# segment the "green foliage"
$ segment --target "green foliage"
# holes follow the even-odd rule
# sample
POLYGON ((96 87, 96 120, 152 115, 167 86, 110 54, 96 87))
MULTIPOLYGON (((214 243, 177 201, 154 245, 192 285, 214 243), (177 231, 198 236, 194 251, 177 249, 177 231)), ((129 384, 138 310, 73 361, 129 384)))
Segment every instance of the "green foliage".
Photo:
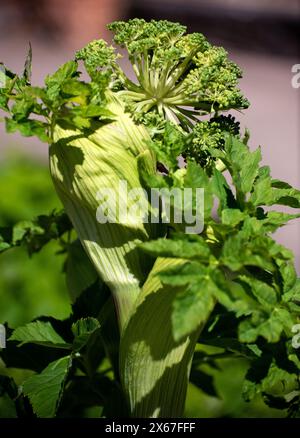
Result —
POLYGON ((46 322, 37 321, 25 325, 24 327, 19 327, 15 330, 9 340, 21 341, 22 345, 29 342, 43 345, 56 347, 60 346, 64 347, 65 342, 55 331, 50 323, 46 322))
MULTIPOLYGON (((46 79, 44 88, 31 86, 31 48, 21 75, 5 70, 6 86, 0 90, 0 107, 7 113, 6 126, 8 132, 20 131, 24 136, 35 135, 50 144, 50 172, 65 212, 45 201, 47 209, 33 220, 10 212, 10 203, 6 205, 0 231, 0 250, 5 260, 22 249, 37 259, 54 247, 62 256, 66 281, 73 304, 71 316, 64 320, 36 315, 33 322, 18 320, 19 327, 13 331, 6 325, 8 336, 7 348, 0 351, 0 356, 6 367, 31 370, 32 374, 21 379, 20 386, 10 379, 10 369, 0 378, 0 392, 13 403, 17 416, 84 416, 87 409, 96 408, 104 416, 182 416, 190 369, 190 381, 208 396, 228 398, 231 388, 217 384, 227 361, 239 360, 242 368, 238 390, 248 401, 263 400, 271 408, 284 410, 290 416, 299 416, 299 351, 293 347, 294 328, 300 317, 300 291, 292 253, 274 240, 271 234, 300 215, 279 211, 272 206, 300 208, 300 191, 281 181, 272 178, 268 166, 261 166, 261 149, 251 151, 248 146, 249 132, 241 137, 238 124, 232 116, 219 115, 220 111, 247 108, 248 102, 237 88, 241 70, 228 59, 226 51, 207 42, 202 34, 186 34, 186 28, 176 22, 135 19, 108 25, 115 35, 114 42, 127 50, 137 81, 131 81, 120 68, 116 51, 101 40, 92 42, 46 79), (120 179, 126 180, 129 189, 177 189, 182 195, 185 189, 204 189, 204 211, 199 213, 194 195, 187 204, 169 200, 170 216, 167 226, 163 207, 156 212, 157 224, 146 224, 132 213, 125 223, 98 223, 98 188, 117 188, 120 179), (205 226, 195 234, 187 232, 188 221, 176 222, 175 213, 186 219, 186 211, 202 217, 205 226), (82 60, 91 81, 80 80, 79 64, 82 60), (198 119, 203 115, 211 115, 209 120, 198 119)), ((32 278, 33 291, 43 275, 41 268, 32 278)), ((235 412, 227 408, 219 412, 234 416, 235 412)))
MULTIPOLYGON (((194 331, 201 322, 207 321, 216 303, 220 304, 221 315, 225 310, 236 318, 235 336, 240 344, 257 345, 263 358, 270 345, 281 343, 286 354, 289 349, 292 336, 292 326, 296 324, 300 309, 292 306, 295 296, 292 291, 297 291, 298 281, 294 266, 292 253, 271 238, 270 234, 290 220, 300 216, 263 209, 272 204, 283 204, 281 195, 276 195, 277 190, 287 190, 288 205, 298 207, 299 191, 289 187, 284 189, 274 186, 269 172, 259 165, 261 158, 260 149, 251 152, 245 144, 235 136, 227 136, 223 150, 218 155, 230 173, 233 191, 216 168, 209 180, 203 178, 201 168, 188 162, 186 176, 192 166, 193 182, 199 182, 198 186, 206 186, 209 193, 214 193, 219 203, 218 217, 210 215, 206 220, 205 228, 201 237, 175 233, 170 234, 169 238, 141 244, 143 250, 156 257, 179 257, 187 262, 181 266, 158 274, 161 281, 176 288, 185 286, 185 290, 176 293, 173 303, 172 323, 175 340, 194 331), (262 177, 268 181, 263 196, 266 202, 257 203, 254 193, 262 177), (231 204, 235 208, 228 208, 231 204)), ((299 390, 299 383, 296 376, 299 371, 299 360, 296 365, 287 357, 287 365, 296 369, 292 375, 285 371, 290 382, 288 393, 299 390)), ((261 385, 262 391, 266 398, 270 395, 268 403, 272 406, 273 385, 268 384, 269 380, 258 380, 257 384, 261 385)), ((283 377, 283 371, 274 373, 272 364, 264 363, 267 375, 278 381, 283 377)), ((172 186, 173 182, 167 175, 162 177, 172 186)), ((218 339, 220 343, 224 335, 222 331, 218 331, 218 339)), ((191 187, 190 183, 185 185, 186 177, 182 180, 185 187, 191 187)), ((162 153, 169 150, 167 144, 162 153)), ((287 187, 281 181, 280 187, 287 187)))
MULTIPOLYGON (((78 372, 87 374, 89 385, 93 384, 94 379, 102 379, 102 373, 98 369, 105 360, 104 350, 99 347, 107 337, 107 324, 103 321, 101 329, 98 320, 92 317, 83 317, 77 320, 78 316, 89 314, 96 311, 101 321, 101 310, 103 297, 93 289, 94 302, 89 305, 89 309, 84 310, 83 303, 85 293, 75 305, 73 313, 67 320, 63 321, 43 317, 34 322, 28 324, 13 331, 7 342, 7 349, 0 351, 0 356, 9 367, 31 369, 38 372, 24 381, 22 394, 29 398, 30 404, 25 409, 25 416, 31 415, 31 405, 36 415, 42 417, 54 417, 59 410, 62 397, 69 397, 73 390, 71 383, 78 372), (64 390, 65 384, 69 383, 68 389, 64 390), (76 308, 80 305, 80 313, 76 308), (95 344, 98 348, 94 349, 95 344)), ((111 392, 110 386, 114 387, 114 382, 107 378, 106 387, 111 392)), ((103 397, 97 399, 96 404, 99 405, 103 404, 103 397)), ((7 327, 7 333, 12 331, 7 327)), ((118 340, 114 341, 117 345, 118 340)))
POLYGON ((38 417, 49 418, 54 416, 60 401, 64 383, 71 364, 71 358, 68 356, 49 364, 46 369, 39 374, 31 377, 25 381, 23 390, 25 395, 28 396, 35 412, 38 417))
POLYGON ((39 251, 46 244, 53 239, 59 239, 63 234, 72 229, 72 227, 69 219, 64 212, 56 213, 55 212, 47 216, 45 215, 38 216, 35 221, 24 221, 18 223, 12 227, 6 227, 0 228, 0 252, 16 246, 25 245, 29 255, 39 251))
POLYGON ((73 347, 74 351, 78 351, 82 349, 88 342, 90 338, 90 337, 100 326, 98 320, 94 318, 88 317, 90 318, 81 319, 72 325, 72 331, 74 335, 73 347))

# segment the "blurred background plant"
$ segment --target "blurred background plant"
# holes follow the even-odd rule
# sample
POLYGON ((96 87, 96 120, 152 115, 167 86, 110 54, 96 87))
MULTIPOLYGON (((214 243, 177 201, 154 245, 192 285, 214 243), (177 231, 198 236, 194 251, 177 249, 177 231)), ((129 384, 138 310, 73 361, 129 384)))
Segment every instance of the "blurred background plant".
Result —
MULTIPOLYGON (((250 144, 262 144, 265 163, 270 164, 275 178, 287 180, 293 185, 299 187, 299 91, 291 87, 291 66, 299 62, 299 26, 300 8, 298 0, 143 0, 54 0, 50 1, 14 0, 0 4, 0 59, 17 71, 21 69, 29 40, 33 47, 33 83, 41 83, 46 74, 55 70, 61 63, 71 58, 74 51, 93 39, 101 37, 109 38, 105 24, 116 19, 123 19, 131 17, 162 18, 181 22, 188 25, 190 31, 201 31, 214 43, 225 46, 234 61, 238 63, 246 74, 241 84, 243 91, 251 103, 251 108, 243 115, 238 115, 242 126, 247 126, 253 134, 250 144)), ((0 259, 0 323, 7 321, 13 328, 41 315, 47 315, 62 319, 70 314, 70 303, 63 273, 64 255, 55 255, 60 249, 56 243, 50 243, 40 252, 29 259, 23 248, 16 248, 2 255, 0 259)), ((22 220, 29 220, 40 214, 46 214, 61 207, 52 185, 46 162, 47 150, 35 139, 22 139, 17 135, 7 137, 0 123, 0 226, 7 226, 22 220)), ((189 388, 186 411, 188 417, 257 417, 286 415, 281 411, 267 408, 260 399, 246 404, 241 398, 242 383, 246 370, 246 362, 240 359, 224 359, 217 361, 219 370, 204 363, 199 366, 202 389, 197 388, 197 374, 189 388), (214 383, 209 375, 214 376, 214 383)), ((295 252, 298 271, 300 264, 300 232, 298 222, 285 228, 276 238, 295 252)), ((14 417, 15 412, 9 399, 0 397, 0 417, 14 417)), ((21 383, 29 372, 12 369, 4 369, 0 361, 0 374, 12 375, 17 383, 21 383)), ((87 416, 99 415, 92 410, 85 412, 87 416)))

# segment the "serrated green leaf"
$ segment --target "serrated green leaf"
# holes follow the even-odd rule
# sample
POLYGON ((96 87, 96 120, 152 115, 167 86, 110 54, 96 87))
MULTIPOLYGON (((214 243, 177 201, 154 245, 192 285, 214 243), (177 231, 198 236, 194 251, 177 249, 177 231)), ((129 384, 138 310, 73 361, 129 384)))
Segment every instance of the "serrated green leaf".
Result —
POLYGON ((269 205, 272 201, 271 183, 269 177, 265 178, 259 179, 258 180, 254 185, 254 189, 252 193, 250 198, 250 202, 255 206, 265 205, 269 205))
POLYGON ((36 102, 34 98, 31 96, 27 95, 24 93, 20 98, 16 100, 15 104, 13 106, 11 111, 16 122, 22 123, 22 120, 27 119, 36 106, 36 102))
POLYGON ((160 279, 163 284, 167 284, 173 286, 182 286, 186 285, 190 283, 197 282, 201 276, 207 275, 207 269, 195 262, 191 262, 189 263, 184 263, 177 267, 171 268, 173 269, 164 270, 158 274, 160 279))
POLYGON ((199 327, 200 323, 205 323, 213 308, 215 303, 214 295, 213 294, 215 286, 209 277, 199 275, 197 283, 191 284, 183 291, 177 294, 176 295, 173 303, 172 322, 174 339, 177 341, 190 334, 199 327))
POLYGON ((53 418, 55 415, 61 398, 64 384, 69 370, 71 366, 72 361, 69 355, 49 364, 41 373, 31 377, 24 382, 23 389, 24 394, 28 396, 31 404, 36 415, 43 418, 53 418))
POLYGON ((275 262, 278 264, 288 260, 293 260, 293 256, 292 252, 281 245, 277 244, 274 240, 267 235, 261 234, 261 228, 260 221, 255 218, 247 218, 244 223, 242 230, 232 236, 228 237, 224 244, 221 255, 221 261, 227 266, 234 271, 240 270, 243 266, 255 266, 269 272, 274 272, 275 268, 275 262))
POLYGON ((254 184, 254 189, 249 200, 253 205, 257 206, 264 205, 269 206, 276 205, 284 205, 289 206, 293 208, 300 208, 300 191, 291 187, 290 185, 283 182, 280 182, 273 184, 270 176, 266 175, 262 175, 254 184))
POLYGON ((213 175, 211 181, 211 188, 213 193, 219 200, 219 204, 218 213, 220 217, 223 209, 231 207, 234 208, 236 203, 232 192, 224 176, 221 172, 214 168, 213 175))
POLYGON ((154 241, 146 242, 139 246, 146 252, 156 257, 171 257, 187 259, 192 260, 200 260, 204 262, 209 262, 210 250, 203 238, 199 236, 195 236, 196 238, 191 241, 187 235, 185 239, 176 239, 176 235, 173 235, 174 239, 158 239, 154 241))
POLYGON ((64 80, 61 89, 62 92, 71 96, 87 96, 91 93, 91 89, 89 84, 71 78, 71 79, 64 80))
POLYGON ((226 278, 223 272, 219 270, 213 270, 211 273, 211 277, 214 282, 214 286, 213 293, 217 301, 229 311, 235 313, 237 318, 243 315, 248 315, 252 312, 254 305, 253 301, 246 293, 244 289, 241 285, 226 278))
POLYGON ((36 120, 26 120, 18 121, 11 119, 6 118, 6 129, 8 133, 12 133, 18 131, 24 136, 28 137, 29 136, 36 136, 42 141, 48 143, 50 140, 47 134, 48 127, 46 123, 36 120))
POLYGON ((294 285, 291 290, 290 290, 283 295, 283 301, 287 302, 292 301, 293 301, 300 304, 300 278, 297 278, 297 279, 294 285))
POLYGON ((66 80, 71 79, 77 76, 77 66, 78 66, 76 61, 69 61, 64 64, 52 75, 47 76, 45 83, 48 89, 46 90, 48 98, 54 101, 58 98, 60 92, 63 85, 66 80))
POLYGON ((264 230, 267 232, 275 232, 278 228, 283 226, 284 225, 289 221, 300 217, 300 214, 291 214, 274 211, 270 211, 269 213, 268 211, 266 218, 261 221, 263 224, 264 230))
POLYGON ((253 183, 258 173, 259 165, 260 160, 261 162, 261 151, 262 150, 258 149, 251 153, 245 154, 245 161, 242 161, 242 166, 240 174, 241 184, 241 189, 243 193, 249 193, 252 189, 253 183))
POLYGON ((239 270, 243 265, 243 253, 241 252, 247 242, 245 235, 241 232, 229 238, 225 241, 222 251, 221 256, 221 261, 227 266, 234 271, 239 270))
POLYGON ((52 325, 48 322, 37 321, 24 325, 26 326, 19 327, 15 329, 9 340, 13 340, 21 342, 21 345, 28 343, 33 343, 58 348, 69 348, 69 344, 67 344, 61 336, 53 329, 52 325))
POLYGON ((275 289, 270 286, 264 282, 257 279, 253 277, 249 277, 242 275, 238 277, 242 282, 247 284, 251 287, 251 292, 255 297, 259 303, 260 303, 267 309, 272 309, 276 305, 277 301, 277 295, 275 289))
POLYGON ((261 160, 261 153, 260 148, 251 153, 249 149, 250 148, 235 136, 228 136, 225 145, 225 150, 228 155, 227 161, 228 159, 228 165, 233 181, 237 188, 241 193, 246 194, 252 190, 253 184, 259 172, 259 163, 261 160))
POLYGON ((244 220, 246 216, 246 214, 237 209, 224 209, 222 212, 222 223, 225 225, 229 225, 233 227, 234 227, 244 220))
POLYGON ((271 186, 275 188, 282 189, 289 189, 293 188, 289 183, 276 179, 272 179, 271 182, 271 186))
POLYGON ((280 265, 279 270, 281 275, 283 286, 283 292, 285 293, 289 291, 295 284, 297 280, 297 275, 294 264, 294 263, 289 261, 281 264, 280 265))
POLYGON ((72 326, 72 331, 74 335, 73 347, 74 351, 78 351, 82 349, 87 343, 91 335, 99 328, 100 328, 100 324, 98 320, 94 318, 90 317, 86 318, 84 318, 79 320, 75 323, 72 326))
MULTIPOLYGON (((41 372, 49 363, 59 359, 59 358, 64 357, 66 353, 66 349, 57 348, 52 346, 45 346, 44 344, 28 343, 21 345, 16 341, 7 341, 5 349, 0 349, 0 358, 8 368, 14 368, 31 370, 37 372, 41 372)), ((6 326, 7 337, 11 336, 13 330, 6 326)))

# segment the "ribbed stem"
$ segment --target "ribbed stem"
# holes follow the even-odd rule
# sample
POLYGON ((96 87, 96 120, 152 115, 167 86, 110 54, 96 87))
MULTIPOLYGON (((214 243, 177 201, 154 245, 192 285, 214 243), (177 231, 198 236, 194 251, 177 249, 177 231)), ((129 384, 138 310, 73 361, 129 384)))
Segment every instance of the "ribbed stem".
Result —
POLYGON ((112 287, 108 282, 108 287, 109 285, 111 290, 115 306, 116 313, 119 325, 120 333, 122 333, 122 331, 128 321, 129 318, 139 293, 140 289, 138 285, 124 285, 122 288, 120 285, 117 287, 112 287))
POLYGON ((112 95, 109 108, 117 117, 115 122, 101 126, 87 137, 80 131, 64 129, 58 125, 55 126, 54 141, 50 148, 50 168, 55 187, 59 196, 85 250, 103 281, 108 285, 112 292, 115 303, 121 329, 125 324, 139 292, 139 285, 144 281, 147 270, 148 259, 137 250, 136 243, 157 237, 151 234, 154 228, 129 214, 125 221, 120 221, 118 217, 108 219, 103 223, 99 223, 97 214, 103 189, 109 190, 106 206, 109 211, 114 211, 117 216, 127 195, 120 192, 120 183, 126 183, 128 191, 141 188, 137 159, 140 154, 144 154, 145 158, 149 163, 147 169, 154 172, 155 167, 154 158, 150 153, 146 154, 149 135, 143 126, 136 126, 128 115, 124 113, 123 107, 118 99, 112 95))
POLYGON ((191 364, 194 351, 201 327, 192 334, 177 342, 173 339, 172 322, 171 318, 172 312, 172 305, 176 290, 161 284, 156 274, 162 270, 184 262, 180 260, 168 259, 157 259, 153 269, 138 298, 135 311, 131 317, 121 339, 120 352, 120 372, 124 390, 132 417, 181 417, 183 414, 191 364))

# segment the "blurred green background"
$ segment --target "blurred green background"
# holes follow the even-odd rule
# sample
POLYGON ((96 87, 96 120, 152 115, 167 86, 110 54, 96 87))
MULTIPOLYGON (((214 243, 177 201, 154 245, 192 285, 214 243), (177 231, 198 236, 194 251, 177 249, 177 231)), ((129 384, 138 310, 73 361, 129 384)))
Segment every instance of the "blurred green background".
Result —
MULTIPOLYGON (((0 323, 6 322, 13 328, 28 322, 34 318, 43 315, 50 315, 62 319, 68 316, 70 312, 70 304, 62 268, 64 256, 55 254, 59 248, 56 244, 51 242, 40 252, 29 258, 25 250, 21 247, 10 250, 0 255, 0 323)), ((22 220, 30 220, 40 214, 46 214, 55 209, 61 209, 61 205, 55 193, 46 164, 28 157, 18 152, 7 152, 1 156, 0 167, 0 226, 8 226, 22 220)), ((0 418, 14 417, 15 413, 11 402, 6 398, 0 398, 0 418)), ((0 360, 0 374, 8 374, 14 377, 20 385, 29 372, 18 370, 6 370, 0 360)))
MULTIPOLYGON (((49 315, 63 320, 69 315, 71 308, 62 268, 64 260, 64 255, 56 255, 59 248, 55 243, 50 243, 39 253, 29 259, 23 248, 17 248, 6 252, 0 255, 0 323, 8 322, 9 326, 13 328, 25 323, 38 316, 49 315)), ((50 213, 54 208, 59 210, 61 206, 55 193, 46 164, 24 155, 10 152, 6 154, 0 162, 0 226, 11 225, 20 220, 29 220, 40 214, 50 213)), ((203 418, 216 417, 274 417, 285 416, 284 412, 267 408, 260 398, 248 404, 242 400, 242 384, 247 368, 247 363, 241 359, 224 359, 218 362, 219 370, 202 366, 201 370, 210 375, 214 376, 214 387, 211 392, 215 390, 216 396, 209 395, 193 385, 189 386, 186 408, 186 416, 203 418)), ((0 361, 0 373, 12 376, 20 385, 30 372, 25 370, 6 369, 0 361)), ((15 412, 12 402, 4 397, 0 397, 0 418, 15 417, 15 412)), ((86 414, 93 415, 92 411, 86 414)))
MULTIPOLYGON (((69 300, 62 270, 63 256, 54 256, 59 247, 52 243, 46 246, 41 252, 29 258, 23 248, 16 248, 1 255, 0 260, 0 322, 8 322, 13 328, 30 320, 35 317, 42 315, 50 315, 62 318, 68 316, 70 309, 69 300)), ((0 161, 0 226, 8 226, 22 220, 30 220, 40 214, 48 214, 54 209, 62 209, 61 205, 55 193, 48 170, 46 165, 29 157, 11 153, 6 155, 4 160, 0 161)))

